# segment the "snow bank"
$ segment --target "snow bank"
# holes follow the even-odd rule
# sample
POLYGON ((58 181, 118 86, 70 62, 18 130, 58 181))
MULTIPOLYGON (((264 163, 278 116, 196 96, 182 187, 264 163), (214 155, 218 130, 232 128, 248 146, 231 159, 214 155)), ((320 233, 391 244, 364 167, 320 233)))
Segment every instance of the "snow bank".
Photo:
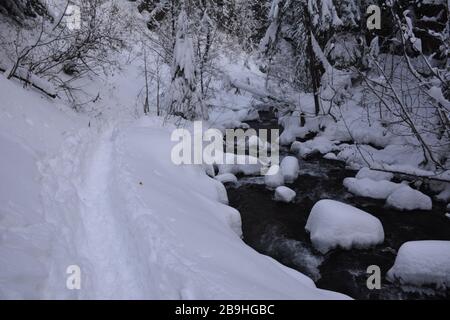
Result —
POLYGON ((41 174, 37 163, 43 155, 58 151, 67 133, 89 123, 83 116, 77 116, 67 107, 60 106, 31 88, 25 89, 15 80, 8 81, 0 72, 0 151, 0 236, 0 299, 30 299, 42 297, 52 264, 51 253, 57 255, 59 260, 72 261, 70 247, 61 235, 62 231, 49 220, 42 199, 41 174))
POLYGON ((289 188, 284 186, 281 186, 276 188, 274 197, 275 201, 285 202, 287 203, 291 202, 295 199, 296 195, 296 192, 293 190, 289 188))
POLYGON ((325 253, 335 248, 340 247, 348 250, 352 248, 362 249, 383 243, 384 239, 384 232, 383 227, 379 219, 359 209, 343 203, 331 200, 321 200, 315 204, 310 214, 305 228, 310 234, 311 241, 316 249, 323 253, 325 253))
POLYGON ((298 178, 299 170, 299 165, 297 157, 287 156, 281 162, 280 166, 282 174, 286 183, 292 183, 298 178))
POLYGON ((226 188, 225 187, 222 182, 219 181, 214 179, 210 179, 214 182, 217 192, 217 200, 223 204, 228 205, 229 202, 226 188))
POLYGON ((432 201, 430 197, 406 185, 404 185, 392 192, 387 199, 386 204, 399 210, 432 210, 432 201))
POLYGON ((278 165, 274 165, 269 168, 269 169, 267 173, 264 178, 265 183, 268 188, 274 189, 284 184, 284 178, 281 170, 279 166, 278 165))
POLYGON ((102 129, 88 125, 89 121, 82 117, 65 114, 55 102, 50 102, 34 92, 25 90, 0 75, 0 149, 4 152, 0 158, 0 232, 2 236, 0 247, 0 299, 7 299, 300 299, 347 299, 344 295, 317 289, 309 278, 251 249, 241 239, 241 222, 239 212, 220 202, 225 202, 224 188, 220 182, 207 176, 202 166, 176 166, 171 161, 170 125, 162 126, 163 119, 147 117, 135 124, 107 125, 102 129), (82 272, 82 289, 70 291, 66 287, 66 267, 74 264, 79 265, 82 272))
POLYGON ((352 178, 344 178, 343 184, 350 192, 358 196, 376 199, 380 199, 384 200, 388 198, 391 193, 403 186, 402 184, 395 183, 388 181, 375 181, 371 179, 367 178, 360 179, 352 178))
POLYGON ((450 241, 413 241, 403 244, 399 250, 394 265, 387 273, 387 279, 390 281, 398 281, 403 284, 419 286, 428 285, 432 285, 441 289, 450 288, 450 241))

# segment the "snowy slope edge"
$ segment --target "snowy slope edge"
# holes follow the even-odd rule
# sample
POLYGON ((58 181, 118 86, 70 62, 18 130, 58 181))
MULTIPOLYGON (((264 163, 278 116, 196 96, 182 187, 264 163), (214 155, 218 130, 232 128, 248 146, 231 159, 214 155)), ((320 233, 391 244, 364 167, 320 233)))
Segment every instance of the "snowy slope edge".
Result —
POLYGON ((133 298, 138 299, 347 299, 345 295, 317 289, 312 281, 304 275, 286 267, 246 246, 237 234, 240 218, 237 211, 220 203, 216 183, 204 173, 203 169, 193 166, 177 167, 170 162, 170 128, 162 128, 160 119, 151 117, 145 118, 134 124, 110 125, 103 130, 87 126, 85 119, 71 118, 56 108, 56 104, 0 78, 3 95, 11 98, 3 101, 1 107, 0 146, 9 156, 3 157, 0 187, 4 201, 0 204, 2 240, 0 247, 0 298, 117 299, 133 298), (66 267, 73 264, 80 265, 82 273, 82 290, 69 291, 66 287, 66 267), (17 100, 24 102, 20 108, 13 102, 17 100), (70 123, 70 133, 65 131, 70 123))

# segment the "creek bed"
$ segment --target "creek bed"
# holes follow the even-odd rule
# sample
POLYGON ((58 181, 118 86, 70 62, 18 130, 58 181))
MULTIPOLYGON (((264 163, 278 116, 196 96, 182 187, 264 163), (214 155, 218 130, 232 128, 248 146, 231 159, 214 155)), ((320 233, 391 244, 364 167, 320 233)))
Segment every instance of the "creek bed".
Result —
MULTIPOLYGON (((450 220, 445 215, 445 205, 433 202, 433 211, 399 211, 386 207, 383 201, 357 197, 349 193, 343 185, 344 178, 355 176, 356 172, 346 169, 344 163, 316 156, 306 160, 299 159, 300 165, 300 175, 294 183, 285 185, 296 191, 297 195, 294 202, 287 204, 274 201, 274 191, 266 188, 263 177, 240 177, 238 184, 227 184, 230 205, 240 211, 242 218, 244 241, 259 252, 272 257, 278 261, 311 277, 319 288, 327 289, 344 293, 356 299, 450 299, 450 291, 437 291, 432 288, 408 288, 388 282, 385 278, 386 273, 393 264, 398 250, 403 243, 414 240, 450 240, 450 220), (359 208, 379 218, 383 225, 385 233, 385 240, 383 244, 367 250, 346 250, 336 249, 324 255, 314 249, 305 230, 306 221, 314 204, 321 199, 331 199, 344 202, 359 208), (371 265, 378 265, 382 273, 382 288, 378 290, 368 290, 366 283, 368 276, 366 270, 371 265)), ((251 127, 257 129, 274 127, 274 120, 266 114, 261 121, 247 122, 251 127)), ((289 153, 284 149, 282 156, 289 153)))

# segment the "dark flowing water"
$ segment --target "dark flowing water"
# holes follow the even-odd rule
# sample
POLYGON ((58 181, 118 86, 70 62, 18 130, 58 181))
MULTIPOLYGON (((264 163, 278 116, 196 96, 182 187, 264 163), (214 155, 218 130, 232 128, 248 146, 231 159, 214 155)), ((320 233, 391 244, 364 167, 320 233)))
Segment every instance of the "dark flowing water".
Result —
MULTIPOLYGON (((365 198, 355 197, 346 191, 342 183, 344 178, 354 176, 356 172, 347 170, 342 162, 326 160, 318 156, 307 160, 299 159, 301 171, 299 177, 294 183, 286 185, 296 191, 297 197, 293 203, 285 204, 273 200, 274 191, 266 188, 263 177, 240 177, 238 185, 227 185, 228 194, 231 205, 240 211, 242 217, 244 241, 259 252, 270 256, 282 263, 311 277, 318 287, 344 293, 356 299, 443 299, 450 298, 450 291, 437 291, 432 288, 408 288, 388 282, 385 278, 386 273, 393 264, 399 247, 405 242, 415 240, 450 240, 450 220, 445 215, 445 206, 435 203, 432 211, 415 211, 401 212, 384 206, 384 202, 365 198), (383 244, 367 250, 334 250, 324 255, 314 249, 304 228, 309 214, 314 204, 321 199, 333 199, 353 205, 381 219, 385 233, 385 240, 383 244), (382 272, 382 290, 368 290, 366 283, 368 275, 366 271, 369 265, 378 265, 382 272)), ((261 114, 262 121, 249 122, 250 126, 256 129, 263 128, 274 128, 276 121, 268 114, 261 114)))

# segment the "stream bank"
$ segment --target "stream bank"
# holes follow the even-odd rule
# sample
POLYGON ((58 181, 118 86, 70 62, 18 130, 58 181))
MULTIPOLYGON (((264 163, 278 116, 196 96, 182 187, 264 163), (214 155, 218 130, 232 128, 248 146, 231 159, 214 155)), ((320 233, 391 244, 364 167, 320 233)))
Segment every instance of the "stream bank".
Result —
MULTIPOLYGON (((434 201, 432 211, 422 211, 418 210, 403 212, 386 207, 383 201, 353 196, 343 185, 343 180, 347 177, 355 177, 356 171, 345 169, 345 164, 338 161, 324 159, 320 156, 313 156, 307 160, 299 159, 300 171, 298 179, 294 183, 285 185, 296 191, 297 195, 293 203, 282 203, 274 201, 274 191, 266 188, 263 177, 239 177, 238 184, 226 184, 230 205, 241 212, 244 241, 260 253, 270 256, 283 264, 310 276, 318 287, 343 293, 357 299, 450 299, 450 290, 438 291, 433 288, 421 288, 403 287, 396 283, 390 283, 385 278, 387 271, 393 266, 398 249, 404 242, 416 240, 450 240, 450 220, 445 215, 445 205, 434 201), (323 199, 331 199, 347 203, 363 210, 377 217, 382 222, 385 233, 385 240, 383 244, 367 250, 346 250, 336 249, 324 255, 314 249, 305 228, 310 211, 316 202, 323 199), (382 288, 378 290, 368 290, 366 283, 368 277, 367 268, 372 265, 380 266, 382 274, 382 288)), ((268 113, 261 113, 261 120, 248 122, 249 126, 255 129, 277 128, 277 121, 268 113)), ((280 156, 293 155, 282 148, 280 156)))

